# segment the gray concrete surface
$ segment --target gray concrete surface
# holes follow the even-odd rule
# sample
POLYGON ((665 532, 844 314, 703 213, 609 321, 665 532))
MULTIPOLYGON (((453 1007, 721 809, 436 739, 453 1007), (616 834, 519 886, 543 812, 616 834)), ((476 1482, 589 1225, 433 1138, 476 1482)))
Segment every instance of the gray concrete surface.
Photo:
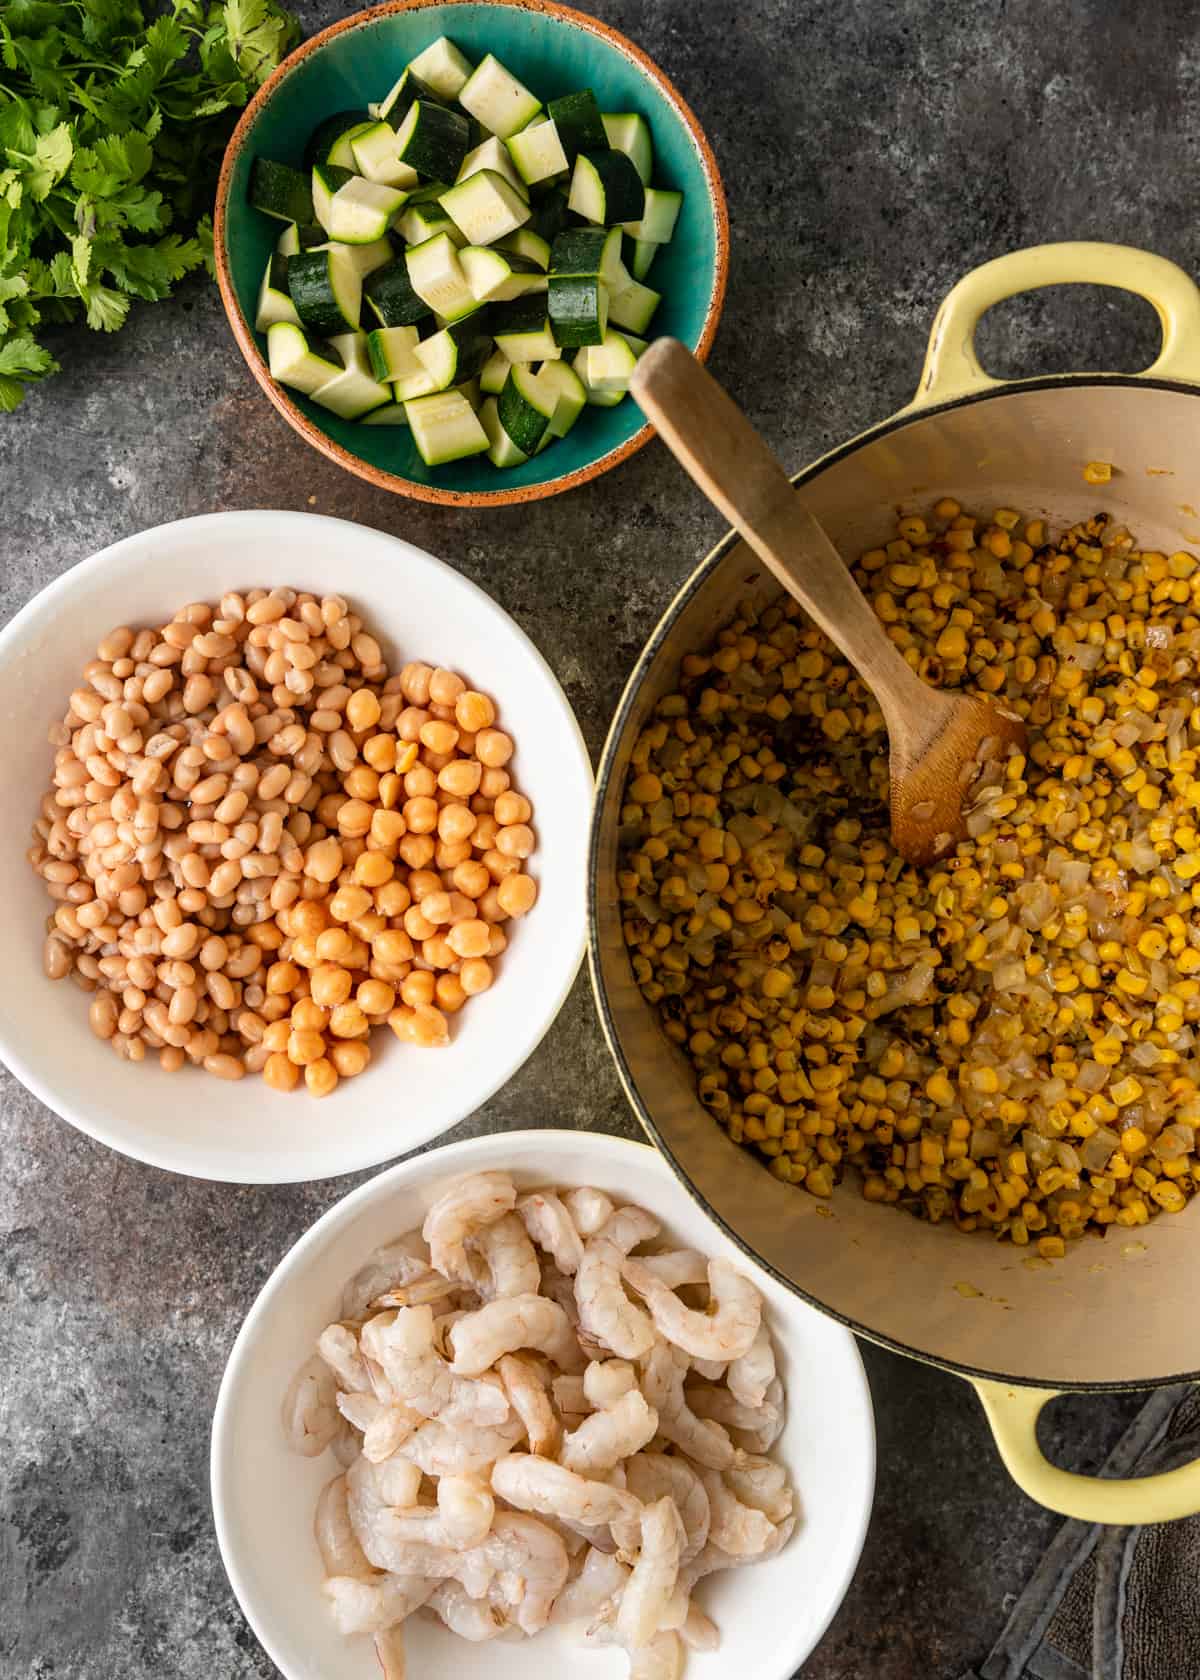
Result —
MULTIPOLYGON (((711 0, 609 0, 593 9, 635 37, 686 93, 712 137, 727 181, 734 241, 731 287, 713 362, 787 461, 799 465, 907 400, 936 301, 964 270, 1006 249, 1053 238, 1104 237, 1147 246, 1200 269, 1193 187, 1200 140, 1200 16, 1184 0, 1114 1, 748 0, 732 10, 711 0)), ((245 1190, 174 1180, 116 1157, 65 1127, 0 1069, 0 1675, 6 1680, 241 1680, 274 1674, 230 1595, 211 1532, 206 1473, 208 1418, 225 1356, 254 1293, 285 1250, 353 1181, 245 1190)), ((64 373, 0 423, 0 621, 91 550, 138 528, 211 508, 308 506, 402 534, 450 560, 494 593, 539 643, 564 683, 595 751, 634 654, 676 585, 720 532, 720 522, 655 445, 606 479, 560 500, 488 515, 440 510, 379 495, 308 451, 264 403, 226 332, 215 292, 199 281, 168 305, 140 308, 116 339, 76 332, 61 340, 64 373)), ((861 1569, 837 1619, 804 1671, 810 1680, 952 1680, 983 1656, 1056 1521, 1025 1502, 1001 1473, 973 1397, 960 1382, 866 1347, 880 1427, 879 1497, 861 1569)), ((1157 334, 1148 305, 1087 288, 1004 306, 980 336, 985 360, 998 373, 1146 365, 1157 334)), ((553 1032, 511 1086, 452 1135, 542 1123, 633 1131, 581 981, 553 1032)), ((1048 1434, 1063 1463, 1094 1466, 1131 1406, 1104 1398, 1060 1406, 1048 1434)), ((299 7, 309 29, 343 14, 330 2, 299 7)))

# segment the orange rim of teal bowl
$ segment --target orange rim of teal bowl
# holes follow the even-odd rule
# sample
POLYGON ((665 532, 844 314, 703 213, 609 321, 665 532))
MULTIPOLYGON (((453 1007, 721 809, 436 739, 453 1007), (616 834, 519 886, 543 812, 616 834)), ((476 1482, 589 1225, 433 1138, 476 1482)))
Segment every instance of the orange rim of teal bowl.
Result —
MULTIPOLYGON (((269 373, 237 295, 229 265, 226 210, 235 165, 260 113, 298 63, 338 36, 389 15, 428 10, 447 10, 459 4, 478 4, 480 0, 387 0, 382 4, 354 14, 313 35, 294 50, 259 89, 244 110, 227 146, 218 182, 214 210, 214 256, 223 307, 237 343, 255 379, 276 410, 312 446, 346 470, 380 488, 426 502, 457 506, 502 506, 549 498, 604 474, 641 449, 655 433, 648 421, 631 437, 578 469, 541 483, 488 492, 450 490, 412 480, 373 466, 343 447, 310 420, 269 373)), ((485 0, 489 4, 542 14, 568 22, 609 42, 655 84, 679 116, 695 144, 707 182, 715 229, 715 250, 710 300, 693 353, 703 362, 707 358, 722 311, 728 278, 729 222, 723 183, 713 150, 690 106, 653 60, 623 34, 599 20, 555 0, 485 0)))

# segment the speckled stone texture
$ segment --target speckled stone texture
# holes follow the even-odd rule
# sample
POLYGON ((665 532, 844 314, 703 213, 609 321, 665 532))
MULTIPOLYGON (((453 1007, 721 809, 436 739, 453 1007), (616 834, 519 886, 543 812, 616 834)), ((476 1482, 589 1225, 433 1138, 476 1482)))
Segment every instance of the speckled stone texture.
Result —
MULTIPOLYGON (((697 110, 725 171, 733 233, 732 283, 712 362, 786 460, 797 467, 908 399, 937 300, 966 269, 1009 248, 1055 238, 1105 238, 1145 245, 1200 269, 1193 183, 1200 139, 1200 15, 1183 0, 1140 6, 1112 0, 957 0, 741 0, 616 0, 594 8, 654 56, 697 110)), ((241 1189, 176 1180, 123 1160, 66 1128, 0 1069, 0 1428, 0 1675, 6 1680, 243 1680, 276 1672, 244 1624, 220 1566, 207 1505, 207 1425, 224 1360, 246 1308, 279 1257, 353 1182, 241 1189)), ((559 500, 487 514, 442 510, 379 495, 308 450, 263 401, 226 330, 214 288, 197 281, 171 304, 140 308, 114 340, 76 331, 60 342, 65 372, 0 423, 0 620, 89 552, 136 529, 204 510, 245 506, 317 509, 398 533, 448 559, 495 594, 544 650, 574 703, 594 752, 639 646, 679 582, 721 533, 721 522, 655 445, 609 477, 559 500)), ((865 1347, 880 1425, 879 1496, 860 1574, 805 1673, 813 1680, 952 1680, 984 1655, 1056 1520, 1032 1507, 1004 1478, 972 1394, 958 1380, 865 1347)), ((996 373, 1145 366, 1157 334, 1148 305, 1082 287, 1002 307, 981 333, 983 358, 996 373)), ((541 1123, 634 1132, 581 980, 556 1027, 514 1082, 452 1136, 541 1123)), ((1047 1435, 1062 1463, 1094 1468, 1132 1410, 1130 1400, 1098 1399, 1056 1407, 1047 1435)), ((344 15, 339 5, 301 5, 309 30, 344 15)))

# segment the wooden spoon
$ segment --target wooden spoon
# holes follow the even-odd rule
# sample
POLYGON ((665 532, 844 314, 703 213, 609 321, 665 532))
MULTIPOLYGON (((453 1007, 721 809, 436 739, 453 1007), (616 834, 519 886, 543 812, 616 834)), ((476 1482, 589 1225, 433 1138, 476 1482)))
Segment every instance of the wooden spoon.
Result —
POLYGON ((820 524, 806 508, 776 458, 729 396, 678 341, 663 337, 641 356, 631 382, 631 391, 668 446, 709 500, 728 518, 770 570, 853 665, 879 702, 889 734, 891 836, 898 851, 915 863, 928 863, 945 854, 965 830, 963 800, 987 763, 1005 756, 1008 746, 1024 747, 1025 726, 1014 713, 985 699, 932 689, 915 675, 888 636, 820 524))

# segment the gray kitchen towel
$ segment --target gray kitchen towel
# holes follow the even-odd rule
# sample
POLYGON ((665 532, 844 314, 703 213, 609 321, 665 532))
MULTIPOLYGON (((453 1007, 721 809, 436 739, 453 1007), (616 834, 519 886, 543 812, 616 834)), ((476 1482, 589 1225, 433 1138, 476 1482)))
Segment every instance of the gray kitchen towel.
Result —
MULTIPOLYGON (((1172 1523, 1121 1528, 1067 1521, 1016 1605, 997 1644, 982 1665, 961 1680, 1200 1680, 1200 1515, 1172 1523)), ((1102 1474, 1111 1477, 1138 1476, 1171 1469, 1200 1456, 1200 1390, 1185 1385, 1156 1390, 1107 1460, 1102 1474)))

